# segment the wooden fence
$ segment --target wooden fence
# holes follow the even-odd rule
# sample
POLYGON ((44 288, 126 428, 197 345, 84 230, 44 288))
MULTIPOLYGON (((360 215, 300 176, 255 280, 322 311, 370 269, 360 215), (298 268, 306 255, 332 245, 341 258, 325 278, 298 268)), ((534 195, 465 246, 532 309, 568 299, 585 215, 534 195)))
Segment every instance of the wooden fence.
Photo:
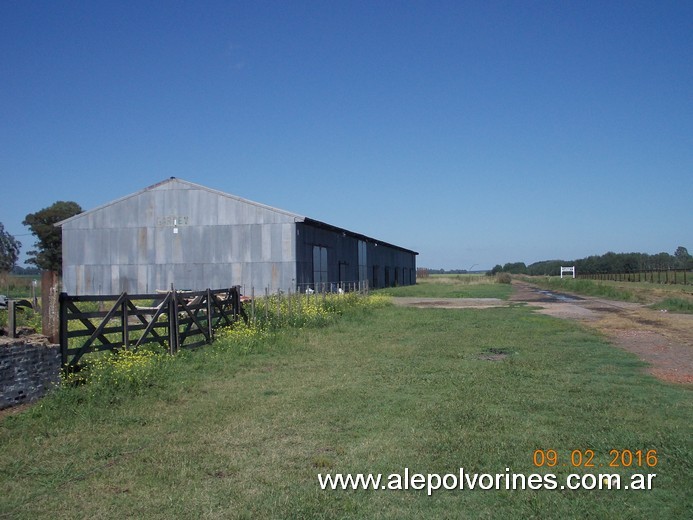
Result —
POLYGON ((582 279, 621 281, 659 283, 660 284, 681 284, 686 285, 693 282, 693 271, 682 269, 659 269, 657 270, 642 270, 625 273, 603 273, 579 274, 575 277, 582 279))
POLYGON ((7 329, 9 338, 17 338, 17 310, 25 308, 36 309, 37 305, 33 304, 29 301, 24 299, 20 300, 9 299, 5 301, 0 301, 0 309, 7 309, 7 329))
POLYGON ((215 329, 224 326, 232 326, 240 317, 248 321, 242 305, 238 286, 227 289, 183 292, 173 290, 160 294, 126 294, 103 296, 71 296, 62 292, 59 297, 60 327, 59 337, 63 367, 75 367, 85 354, 122 348, 136 348, 147 343, 157 343, 173 354, 182 348, 194 348, 212 342, 215 329))

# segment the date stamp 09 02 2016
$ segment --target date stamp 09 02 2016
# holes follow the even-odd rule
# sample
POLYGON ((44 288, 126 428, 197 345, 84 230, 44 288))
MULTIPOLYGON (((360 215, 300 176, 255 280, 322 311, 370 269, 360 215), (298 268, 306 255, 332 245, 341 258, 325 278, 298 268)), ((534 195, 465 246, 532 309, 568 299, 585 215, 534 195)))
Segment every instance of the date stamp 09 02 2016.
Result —
POLYGON ((655 468, 658 463, 657 451, 653 449, 645 450, 615 449, 609 450, 607 460, 600 462, 593 449, 575 449, 562 455, 557 450, 551 449, 536 449, 533 454, 533 463, 535 467, 558 467, 556 466, 592 468, 607 466, 613 468, 628 468, 632 467, 639 468, 655 468))

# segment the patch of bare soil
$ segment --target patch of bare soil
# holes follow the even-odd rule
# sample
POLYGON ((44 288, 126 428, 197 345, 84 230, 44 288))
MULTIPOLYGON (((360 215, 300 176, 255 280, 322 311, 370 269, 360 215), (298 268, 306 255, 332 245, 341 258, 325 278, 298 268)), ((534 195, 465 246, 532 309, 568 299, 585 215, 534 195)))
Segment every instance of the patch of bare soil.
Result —
POLYGON ((501 361, 507 358, 511 355, 511 352, 506 349, 494 348, 490 348, 479 355, 479 359, 483 360, 492 361, 501 361))
POLYGON ((23 403, 18 405, 2 409, 0 409, 0 422, 6 417, 17 414, 27 409, 35 403, 23 403))
POLYGON ((611 336, 613 342, 623 349, 636 354, 639 358, 649 364, 648 372, 658 378, 668 382, 683 384, 693 384, 693 375, 691 369, 693 365, 693 351, 690 347, 670 340, 662 334, 650 330, 622 329, 615 330, 611 336))
POLYGON ((486 308, 502 306, 507 306, 507 302, 503 300, 495 298, 435 298, 413 297, 397 297, 392 298, 393 304, 403 306, 421 308, 486 308))

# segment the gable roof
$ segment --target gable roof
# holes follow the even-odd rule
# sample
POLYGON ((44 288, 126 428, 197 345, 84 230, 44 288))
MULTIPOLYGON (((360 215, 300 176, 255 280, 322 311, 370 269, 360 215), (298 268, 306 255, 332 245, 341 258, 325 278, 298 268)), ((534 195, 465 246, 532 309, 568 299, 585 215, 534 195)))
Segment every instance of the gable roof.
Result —
POLYGON ((55 224, 57 227, 73 221, 140 195, 149 191, 172 189, 190 189, 203 190, 221 197, 228 198, 291 218, 296 222, 300 222, 333 231, 343 233, 361 240, 372 242, 418 255, 418 252, 376 239, 335 226, 295 213, 280 209, 227 193, 174 177, 170 178, 123 197, 117 199, 73 216, 55 224))
POLYGON ((307 217, 291 212, 276 208, 217 190, 181 179, 174 177, 170 178, 150 186, 131 194, 124 196, 66 219, 55 224, 57 226, 61 226, 74 220, 96 212, 138 196, 149 191, 168 189, 192 189, 203 190, 221 197, 227 198, 287 216, 298 222, 303 222, 307 217))

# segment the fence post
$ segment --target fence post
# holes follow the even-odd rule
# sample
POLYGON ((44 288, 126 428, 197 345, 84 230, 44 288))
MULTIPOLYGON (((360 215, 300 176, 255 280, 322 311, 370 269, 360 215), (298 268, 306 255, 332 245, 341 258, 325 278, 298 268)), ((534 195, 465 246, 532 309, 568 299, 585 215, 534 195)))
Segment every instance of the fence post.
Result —
POLYGON ((42 333, 49 338, 50 343, 57 343, 59 334, 59 310, 58 277, 56 271, 42 271, 41 291, 42 295, 42 333))
POLYGON ((67 366, 68 346, 68 320, 67 305, 66 301, 68 296, 67 293, 62 292, 59 296, 59 339, 61 354, 61 366, 67 366))
POLYGON ((232 313, 233 323, 235 324, 238 318, 240 311, 240 297, 239 286, 235 286, 230 288, 230 293, 232 305, 232 313))
POLYGON ((255 313, 255 297, 254 286, 251 286, 251 317, 253 325, 255 325, 256 318, 255 313))
POLYGON ((299 320, 300 321, 302 314, 302 307, 303 303, 302 301, 304 297, 304 296, 303 292, 297 290, 297 316, 299 320))
POLYGON ((206 307, 207 317, 208 337, 210 342, 213 341, 213 334, 214 332, 213 327, 212 310, 213 312, 211 300, 212 296, 211 291, 209 288, 206 291, 206 307))
POLYGON ((10 338, 16 338, 16 308, 15 301, 11 299, 7 301, 8 321, 8 330, 10 338))
POLYGON ((122 332, 122 336, 123 348, 128 349, 129 345, 129 331, 127 297, 127 293, 124 292, 122 296, 125 297, 121 305, 121 314, 122 332))
POLYGON ((169 309, 168 313, 169 323, 169 350, 171 355, 174 355, 178 349, 177 341, 178 343, 178 326, 177 296, 174 288, 172 287, 169 293, 169 309))
POLYGON ((32 304, 34 311, 39 310, 40 310, 38 303, 38 299, 36 291, 38 281, 34 278, 32 281, 32 304))

